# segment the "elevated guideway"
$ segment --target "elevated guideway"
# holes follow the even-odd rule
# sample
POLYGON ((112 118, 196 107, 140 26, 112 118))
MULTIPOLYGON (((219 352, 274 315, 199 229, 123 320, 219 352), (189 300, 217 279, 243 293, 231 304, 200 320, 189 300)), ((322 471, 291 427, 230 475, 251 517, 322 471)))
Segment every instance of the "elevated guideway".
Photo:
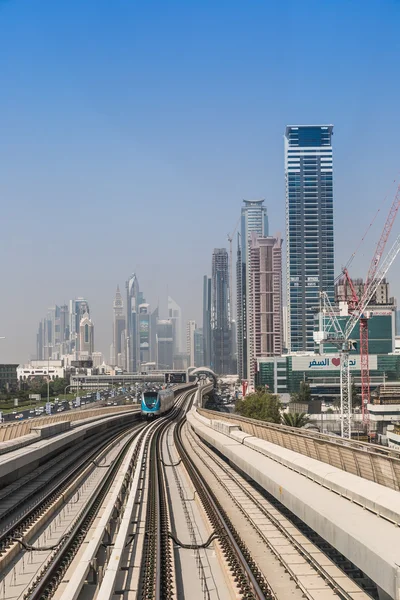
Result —
POLYGON ((350 440, 346 446, 341 439, 337 445, 331 436, 315 435, 277 425, 263 424, 249 419, 231 418, 227 415, 194 408, 188 415, 188 423, 197 435, 209 445, 217 450, 233 465, 247 475, 367 575, 378 587, 381 600, 393 599, 400 600, 400 495, 398 489, 398 453, 376 453, 364 444, 353 446, 350 440), (266 430, 275 437, 275 442, 268 441, 266 430), (367 477, 353 473, 362 467, 367 477), (315 447, 324 461, 310 455, 317 456, 315 447), (375 462, 380 465, 380 469, 374 469, 375 462), (297 447, 296 451, 286 446, 297 447), (386 483, 377 483, 374 478, 386 483), (257 433, 264 435, 263 440, 257 433))

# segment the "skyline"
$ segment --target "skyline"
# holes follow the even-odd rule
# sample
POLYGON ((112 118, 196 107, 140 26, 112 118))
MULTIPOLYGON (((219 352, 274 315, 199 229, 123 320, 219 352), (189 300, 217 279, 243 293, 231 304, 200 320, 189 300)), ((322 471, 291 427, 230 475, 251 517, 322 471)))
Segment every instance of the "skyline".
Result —
MULTIPOLYGON (((396 30, 400 7, 396 2, 337 2, 334 7, 311 1, 306 11, 292 1, 276 7, 250 6, 241 2, 216 7, 209 3, 173 2, 168 9, 161 1, 138 7, 120 2, 59 3, 43 2, 40 14, 26 1, 0 4, 0 62, 3 84, 0 151, 3 169, 0 190, 3 201, 3 230, 0 242, 3 256, 3 293, 1 297, 0 358, 3 362, 25 362, 33 352, 37 324, 48 307, 81 296, 88 299, 96 329, 95 347, 107 356, 112 337, 112 303, 117 282, 121 289, 130 272, 136 272, 150 306, 166 305, 168 290, 182 307, 184 324, 191 318, 201 324, 202 275, 211 273, 212 249, 229 246, 225 236, 234 229, 243 199, 264 198, 272 234, 285 231, 284 148, 283 140, 286 124, 333 123, 335 262, 335 276, 351 256, 380 205, 380 214, 350 270, 353 277, 364 277, 395 190, 391 184, 400 171, 396 141, 399 125, 396 102, 398 83, 394 75, 400 50, 396 30), (329 42, 329 53, 314 51, 329 42)), ((395 263, 388 275, 393 295, 400 296, 399 265, 395 263)))

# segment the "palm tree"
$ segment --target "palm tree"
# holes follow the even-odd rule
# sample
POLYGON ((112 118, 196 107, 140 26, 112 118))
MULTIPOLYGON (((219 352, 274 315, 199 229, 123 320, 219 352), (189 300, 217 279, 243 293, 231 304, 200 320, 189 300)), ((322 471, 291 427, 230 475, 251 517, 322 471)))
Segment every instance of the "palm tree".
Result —
POLYGON ((304 427, 309 421, 309 418, 306 413, 302 412, 303 413, 283 413, 282 418, 282 423, 285 425, 298 428, 304 427))

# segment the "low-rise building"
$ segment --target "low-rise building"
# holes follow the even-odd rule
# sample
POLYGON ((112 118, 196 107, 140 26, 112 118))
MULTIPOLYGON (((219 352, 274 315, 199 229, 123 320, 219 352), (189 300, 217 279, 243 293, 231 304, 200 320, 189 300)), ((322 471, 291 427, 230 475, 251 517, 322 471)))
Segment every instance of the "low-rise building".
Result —
POLYGON ((37 378, 51 379, 60 378, 64 378, 66 370, 62 360, 34 360, 27 364, 17 366, 17 377, 19 382, 28 381, 37 378))
MULTIPOLYGON (((305 381, 310 385, 312 398, 330 402, 340 397, 340 357, 339 353, 318 355, 310 353, 308 354, 292 354, 279 357, 268 357, 257 359, 257 385, 265 387, 274 393, 283 394, 299 392, 301 382, 305 381)), ((392 354, 370 354, 369 360, 371 387, 371 393, 379 384, 394 382, 400 379, 400 355, 392 354)), ((355 354, 350 356, 350 371, 357 388, 361 382, 360 355, 355 354)))
POLYGON ((400 422, 400 382, 386 382, 378 387, 371 393, 371 402, 368 406, 369 419, 371 424, 371 428, 379 435, 386 436, 387 432, 387 427, 394 422, 400 422))
POLYGON ((387 443, 390 448, 400 451, 400 423, 394 423, 396 424, 391 424, 387 426, 386 436, 387 438, 387 443))
POLYGON ((7 392, 16 389, 18 385, 18 376, 17 372, 18 364, 0 364, 0 391, 4 391, 7 392))

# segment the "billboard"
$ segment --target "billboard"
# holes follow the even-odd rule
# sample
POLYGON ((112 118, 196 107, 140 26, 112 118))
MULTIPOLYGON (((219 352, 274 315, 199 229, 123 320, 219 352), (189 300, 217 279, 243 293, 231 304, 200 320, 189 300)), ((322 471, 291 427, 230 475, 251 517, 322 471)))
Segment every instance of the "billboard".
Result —
MULTIPOLYGON (((340 363, 341 359, 339 354, 335 354, 331 354, 302 356, 294 356, 291 358, 292 366, 292 371, 329 371, 340 370, 340 363)), ((361 360, 360 355, 350 355, 350 370, 361 371, 361 360)), ((369 370, 377 370, 377 355, 369 355, 369 370)))
POLYGON ((29 399, 35 400, 36 402, 40 402, 41 400, 41 395, 39 394, 29 394, 29 399))
POLYGON ((165 373, 165 383, 186 383, 186 372, 176 372, 174 373, 165 373))

